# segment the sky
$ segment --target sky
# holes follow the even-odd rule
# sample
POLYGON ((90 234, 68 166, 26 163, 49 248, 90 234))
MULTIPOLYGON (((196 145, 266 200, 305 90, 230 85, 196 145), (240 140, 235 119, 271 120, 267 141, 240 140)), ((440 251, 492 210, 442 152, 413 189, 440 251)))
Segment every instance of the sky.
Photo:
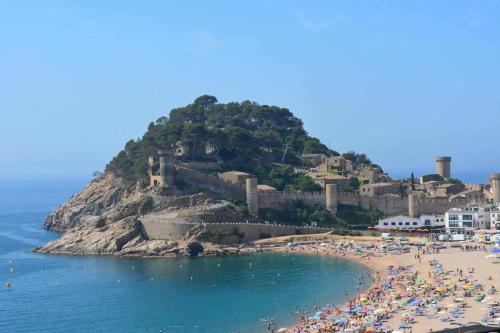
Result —
POLYGON ((307 131, 337 151, 362 151, 391 174, 401 176, 433 172, 435 156, 452 155, 452 176, 479 174, 483 179, 490 172, 500 172, 500 0, 442 1, 258 1, 16 1, 2 0, 0 6, 0 177, 87 176, 104 167, 129 139, 141 137, 150 122, 167 114, 172 108, 186 105, 202 94, 215 95, 220 102, 249 100, 288 108, 303 121, 307 131))

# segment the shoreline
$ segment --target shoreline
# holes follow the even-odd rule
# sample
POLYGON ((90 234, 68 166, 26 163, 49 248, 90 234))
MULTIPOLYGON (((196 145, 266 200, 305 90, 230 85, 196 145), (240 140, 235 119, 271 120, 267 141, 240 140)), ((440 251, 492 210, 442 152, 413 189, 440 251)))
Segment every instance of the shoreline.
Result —
MULTIPOLYGON (((382 282, 389 278, 395 279, 388 274, 387 267, 411 267, 412 273, 420 278, 425 277, 430 281, 434 273, 434 267, 428 264, 435 261, 440 263, 445 271, 450 272, 451 279, 460 280, 453 272, 464 271, 469 273, 464 274, 467 280, 479 284, 484 292, 493 285, 499 291, 500 273, 500 264, 496 264, 483 257, 489 252, 479 251, 464 251, 457 248, 450 248, 433 253, 422 254, 413 248, 408 253, 394 254, 389 254, 381 256, 360 256, 351 254, 341 255, 331 250, 327 247, 321 247, 316 244, 307 244, 297 250, 292 250, 282 247, 277 247, 274 252, 328 256, 343 258, 354 261, 367 267, 378 276, 378 281, 374 281, 370 286, 358 292, 356 296, 347 301, 332 308, 339 309, 344 309, 361 298, 361 297, 379 289, 382 282), (473 267, 473 274, 469 271, 473 267), (415 256, 419 253, 420 259, 415 256), (494 280, 489 280, 490 275, 494 280)), ((442 297, 441 302, 444 308, 457 308, 463 304, 467 304, 459 316, 451 321, 441 321, 439 317, 429 314, 429 318, 425 316, 415 316, 410 326, 414 332, 428 332, 457 326, 457 322, 463 324, 471 322, 481 323, 481 319, 488 313, 488 303, 500 301, 498 293, 485 296, 481 302, 471 299, 467 299, 462 303, 457 304, 453 301, 460 295, 460 290, 449 290, 449 295, 442 297)), ((312 324, 299 318, 298 323, 293 327, 288 327, 286 332, 336 332, 335 328, 324 326, 320 331, 312 324)), ((394 311, 385 322, 386 329, 379 331, 400 330, 400 324, 403 320, 403 314, 409 310, 401 308, 394 311)), ((408 283, 396 291, 403 293, 415 286, 408 283)), ((420 290, 414 289, 413 293, 422 298, 428 295, 420 290)), ((312 320, 316 322, 328 323, 328 320, 312 320)), ((434 310, 429 307, 424 309, 430 313, 434 310)), ((351 332, 366 332, 362 330, 354 330, 351 332)), ((378 329, 371 332, 379 332, 378 329)))
MULTIPOLYGON (((294 326, 289 326, 285 332, 293 333, 320 332, 335 332, 340 331, 325 325, 330 323, 328 316, 334 313, 339 314, 341 309, 352 309, 355 305, 360 306, 359 300, 363 297, 368 297, 380 289, 384 281, 391 280, 397 283, 401 282, 387 271, 387 267, 412 267, 406 271, 402 271, 407 275, 414 274, 413 283, 416 278, 425 279, 434 286, 436 282, 431 278, 434 268, 428 263, 435 260, 442 264, 444 270, 451 273, 447 278, 454 281, 460 278, 454 272, 460 270, 467 272, 474 266, 474 273, 464 274, 470 281, 481 285, 484 292, 493 285, 500 291, 500 264, 494 264, 489 259, 483 258, 489 253, 482 251, 465 251, 458 248, 449 248, 432 253, 423 253, 412 246, 409 252, 403 253, 384 253, 377 250, 379 245, 384 243, 379 239, 358 237, 327 237, 322 239, 319 234, 312 239, 302 238, 305 242, 300 243, 301 238, 293 240, 300 241, 291 247, 288 239, 269 239, 243 248, 224 246, 225 252, 212 252, 199 258, 211 258, 235 255, 244 255, 260 253, 293 254, 323 256, 348 260, 364 266, 370 271, 370 280, 363 289, 346 296, 346 300, 339 304, 324 308, 320 303, 315 310, 322 309, 326 313, 324 317, 310 321, 299 318, 294 326), (318 323, 324 324, 328 329, 317 330, 318 323), (494 277, 493 281, 488 280, 488 276, 494 277)), ((487 303, 500 301, 498 294, 485 296, 484 302, 477 302, 473 299, 465 299, 467 304, 460 316, 454 319, 453 323, 480 322, 488 310, 487 303)), ((411 326, 414 332, 426 332, 449 328, 454 326, 451 321, 443 322, 437 314, 432 314, 434 308, 422 307, 432 318, 424 316, 414 316, 411 326)), ((386 332, 400 329, 400 323, 404 321, 402 314, 412 310, 399 305, 397 309, 389 305, 387 312, 392 315, 383 321, 386 329, 372 332, 386 332)), ((450 294, 440 299, 442 309, 454 304, 457 292, 448 290, 450 294)), ((119 257, 128 258, 158 259, 165 258, 187 258, 180 255, 156 256, 132 255, 123 255, 119 257)), ((413 284, 407 279, 404 286, 395 286, 396 292, 403 294, 406 300, 411 299, 407 292, 408 288, 414 288, 413 284)), ((424 299, 428 296, 424 290, 413 289, 413 297, 424 299)), ((45 252, 32 250, 37 253, 76 256, 81 254, 45 252)), ((374 305, 383 307, 388 305, 377 300, 374 305)), ((97 254, 97 256, 118 256, 111 254, 97 254)), ((365 330, 354 330, 350 332, 365 332, 365 330)), ((484 245, 475 243, 467 243, 471 245, 484 245)), ((364 318, 357 318, 358 322, 364 318)))

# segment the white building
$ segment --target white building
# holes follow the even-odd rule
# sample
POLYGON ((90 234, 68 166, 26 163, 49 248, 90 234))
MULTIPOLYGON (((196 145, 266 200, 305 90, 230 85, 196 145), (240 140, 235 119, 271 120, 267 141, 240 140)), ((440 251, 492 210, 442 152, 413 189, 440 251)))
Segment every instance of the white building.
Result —
POLYGON ((391 217, 384 219, 379 220, 377 228, 380 229, 407 229, 426 228, 444 226, 444 216, 426 215, 422 215, 418 218, 414 218, 402 215, 391 217))
POLYGON ((450 208, 445 214, 445 222, 447 233, 469 233, 475 230, 484 229, 490 229, 490 215, 491 205, 478 205, 476 206, 467 206, 459 208, 450 208))
POLYGON ((490 210, 490 227, 492 231, 500 231, 500 207, 498 206, 494 207, 490 210))
POLYGON ((445 228, 445 215, 435 215, 435 220, 434 227, 445 228))

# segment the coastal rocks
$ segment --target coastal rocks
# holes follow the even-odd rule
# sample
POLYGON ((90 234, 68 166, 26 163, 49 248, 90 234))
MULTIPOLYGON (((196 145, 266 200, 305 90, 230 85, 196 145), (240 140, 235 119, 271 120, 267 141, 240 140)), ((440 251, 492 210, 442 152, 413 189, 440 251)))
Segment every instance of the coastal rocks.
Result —
POLYGON ((142 239, 135 239, 125 245, 119 253, 116 253, 116 255, 127 256, 138 256, 153 257, 157 256, 166 257, 172 256, 173 257, 179 255, 180 249, 176 241, 156 240, 145 241, 142 239))
POLYGON ((126 243, 141 236, 140 225, 134 217, 128 217, 118 222, 99 228, 93 228, 86 226, 79 226, 64 233, 61 238, 51 242, 40 248, 35 249, 36 252, 63 254, 99 255, 104 254, 114 254, 120 252, 126 243))
POLYGON ((136 216, 141 215, 147 213, 152 209, 153 205, 153 200, 151 196, 139 194, 129 198, 123 199, 115 205, 109 208, 104 215, 107 223, 112 223, 114 222, 130 216, 136 216))
POLYGON ((105 210, 119 202, 125 195, 129 194, 130 189, 121 179, 114 176, 110 173, 107 173, 102 176, 92 181, 79 193, 73 196, 62 205, 53 211, 46 219, 44 225, 47 229, 52 230, 63 231, 69 229, 78 225, 82 216, 87 215, 93 215, 95 216, 103 214, 105 210))
POLYGON ((50 230, 65 231, 60 238, 34 250, 41 253, 81 255, 104 255, 158 257, 185 256, 217 256, 238 253, 238 249, 211 244, 212 239, 201 224, 188 224, 198 221, 207 223, 225 221, 241 221, 245 218, 228 201, 216 200, 204 193, 188 194, 173 196, 160 195, 140 182, 128 183, 110 173, 106 174, 90 182, 83 190, 56 209, 47 217, 44 226, 50 230), (157 220, 163 224, 171 223, 180 225, 184 223, 188 228, 181 227, 178 238, 166 237, 149 237, 144 223, 146 218, 157 220))

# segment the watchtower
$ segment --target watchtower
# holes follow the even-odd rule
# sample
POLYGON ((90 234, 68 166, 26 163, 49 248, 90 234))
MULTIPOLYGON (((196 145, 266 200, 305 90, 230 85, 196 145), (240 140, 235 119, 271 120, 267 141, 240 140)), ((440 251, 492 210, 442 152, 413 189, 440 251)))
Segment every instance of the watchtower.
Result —
POLYGON ((247 204, 249 212, 249 215, 254 217, 258 217, 258 194, 257 179, 255 178, 247 178, 246 181, 246 196, 247 204))
POLYGON ((437 174, 446 179, 450 179, 451 171, 451 166, 450 168, 451 162, 451 157, 449 156, 441 156, 436 158, 436 174, 437 174))
POLYGON ((408 215, 413 218, 416 218, 418 215, 417 198, 415 194, 411 192, 409 193, 408 194, 408 215))
POLYGON ((158 161, 155 161, 155 158, 153 156, 149 156, 148 161, 149 169, 150 185, 153 186, 168 187, 172 187, 174 183, 174 175, 173 159, 170 153, 163 151, 158 151, 158 161))
POLYGON ((493 201, 498 202, 500 202, 500 173, 493 173, 490 177, 490 190, 493 194, 493 201))
POLYGON ((325 187, 325 204, 326 208, 330 213, 333 217, 336 217, 337 212, 338 196, 337 189, 337 185, 335 184, 326 184, 325 187))

